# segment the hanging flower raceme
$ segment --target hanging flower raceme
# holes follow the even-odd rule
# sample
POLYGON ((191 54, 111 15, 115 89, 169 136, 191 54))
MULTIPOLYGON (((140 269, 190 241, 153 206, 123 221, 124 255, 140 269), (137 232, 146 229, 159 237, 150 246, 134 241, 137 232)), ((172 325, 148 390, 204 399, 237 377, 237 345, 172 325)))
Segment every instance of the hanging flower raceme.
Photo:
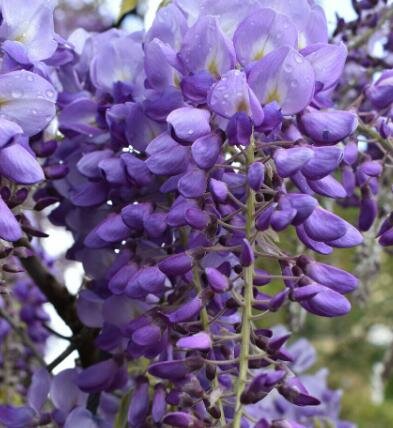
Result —
MULTIPOLYGON (((92 348, 89 362, 56 374, 35 373, 31 390, 38 391, 35 402, 19 408, 1 407, 0 422, 11 427, 14 421, 27 426, 48 421, 64 427, 113 425, 115 418, 136 428, 146 426, 202 427, 207 426, 259 427, 308 426, 316 418, 338 424, 339 414, 330 410, 338 394, 327 389, 324 372, 311 377, 303 374, 315 357, 306 341, 291 343, 290 333, 268 325, 268 314, 296 304, 312 316, 335 318, 350 312, 349 295, 359 284, 352 274, 313 258, 315 253, 324 255, 362 244, 361 231, 371 230, 378 214, 377 196, 383 161, 371 149, 360 150, 352 137, 359 124, 356 106, 335 108, 335 92, 348 54, 344 45, 328 43, 326 18, 321 8, 307 0, 292 2, 282 0, 174 1, 160 8, 150 29, 145 34, 113 29, 100 33, 74 33, 67 42, 54 35, 53 29, 37 25, 52 11, 51 3, 36 1, 18 18, 10 2, 3 0, 1 29, 4 71, 0 76, 0 172, 3 186, 0 190, 0 238, 11 242, 38 233, 18 209, 22 204, 10 184, 31 185, 47 179, 34 195, 37 210, 58 203, 49 216, 53 224, 69 229, 75 241, 66 256, 83 264, 87 286, 79 292, 74 309, 82 327, 73 325, 77 346, 87 337, 92 348), (335 202, 341 206, 352 205, 359 209, 358 229, 335 211, 335 202), (61 143, 44 131, 55 112, 56 91, 61 143), (51 413, 41 411, 45 402, 51 413), (292 233, 296 246, 287 238, 292 233)), ((389 91, 388 73, 366 90, 366 96, 377 109, 386 109, 381 100, 389 91)), ((381 245, 393 244, 393 222, 389 216, 379 232, 381 245)), ((26 323, 38 314, 25 312, 26 323)))

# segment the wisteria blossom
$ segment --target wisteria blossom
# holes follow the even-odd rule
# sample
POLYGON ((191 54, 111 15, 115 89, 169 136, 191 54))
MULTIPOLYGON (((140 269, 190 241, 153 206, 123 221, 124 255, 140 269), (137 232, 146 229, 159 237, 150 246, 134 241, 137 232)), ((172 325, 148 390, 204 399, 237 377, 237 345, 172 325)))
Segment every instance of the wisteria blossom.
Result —
POLYGON ((326 369, 310 371, 317 353, 305 338, 294 339, 290 329, 275 325, 272 315, 293 307, 310 317, 338 318, 351 312, 351 295, 360 285, 355 275, 329 263, 325 255, 362 245, 365 231, 382 247, 393 246, 393 215, 380 200, 383 175, 391 164, 393 77, 390 68, 362 84, 360 68, 367 64, 362 50, 369 30, 364 11, 372 10, 384 22, 393 14, 386 2, 358 2, 359 28, 340 22, 330 41, 324 10, 312 0, 176 0, 162 3, 149 30, 130 33, 120 27, 91 33, 77 29, 66 41, 54 31, 54 1, 1 0, 0 145, 0 230, 4 296, 0 295, 0 365, 9 367, 3 345, 20 340, 11 369, 18 375, 17 400, 0 404, 0 423, 7 428, 50 426, 70 428, 101 427, 176 427, 293 428, 327 426, 346 428, 356 426, 340 418, 340 391, 329 388, 326 369), (74 240, 65 257, 82 264, 85 278, 76 297, 70 294, 62 283, 63 275, 41 248, 40 240, 47 236, 41 217, 71 233, 74 240), (69 347, 50 364, 43 359, 46 339, 59 334, 48 326, 49 316, 42 306, 49 301, 70 329, 69 347), (75 349, 79 355, 73 368, 54 370, 75 349), (349 62, 355 67, 354 93, 345 92, 349 62), (355 225, 345 213, 345 207, 354 207, 359 218, 355 225))

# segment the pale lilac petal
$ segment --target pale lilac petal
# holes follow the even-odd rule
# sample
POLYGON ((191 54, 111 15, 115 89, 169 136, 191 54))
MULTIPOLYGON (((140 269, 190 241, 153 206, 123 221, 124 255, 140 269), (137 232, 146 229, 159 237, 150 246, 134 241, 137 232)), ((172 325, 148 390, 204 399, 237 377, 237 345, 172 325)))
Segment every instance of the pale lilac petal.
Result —
POLYGON ((247 83, 247 79, 245 73, 238 70, 230 70, 222 76, 221 80, 211 88, 208 98, 208 102, 213 111, 226 118, 231 118, 236 112, 244 112, 253 119, 253 122, 257 125, 261 124, 264 116, 262 107, 256 96, 247 83))
POLYGON ((63 428, 99 428, 99 425, 95 421, 90 411, 83 407, 76 407, 67 417, 63 428))
POLYGON ((209 124, 210 114, 207 110, 188 107, 182 107, 171 112, 167 118, 167 122, 172 126, 177 137, 183 140, 190 142, 194 141, 198 138, 210 133, 211 129, 209 124))
POLYGON ((181 338, 176 342, 176 346, 180 348, 191 350, 204 350, 212 348, 212 342, 209 334, 204 332, 200 332, 195 334, 191 336, 181 338))
POLYGON ((13 138, 18 135, 22 134, 23 132, 22 128, 17 124, 4 118, 0 118, 0 149, 7 145, 11 140, 13 138))
POLYGON ((288 16, 276 12, 272 9, 267 8, 258 10, 254 12, 241 22, 234 35, 234 44, 238 60, 244 66, 254 61, 259 60, 272 51, 282 46, 287 46, 296 47, 298 34, 295 26, 288 16))
POLYGON ((67 414, 79 403, 81 399, 84 395, 79 389, 76 384, 76 380, 78 375, 77 369, 66 369, 55 375, 51 383, 50 390, 50 398, 56 408, 62 411, 67 414))
POLYGON ((337 83, 342 74, 347 56, 347 49, 343 43, 337 45, 329 44, 318 44, 312 45, 302 51, 303 54, 312 65, 315 73, 315 81, 321 85, 323 89, 328 89, 337 83))
POLYGON ((34 184, 43 180, 44 176, 43 170, 37 161, 30 152, 25 149, 21 144, 12 144, 0 150, 0 174, 19 184, 34 184))
POLYGON ((19 70, 0 75, 0 92, 1 96, 0 109, 0 114, 7 119, 16 122, 23 130, 29 136, 37 134, 46 127, 55 114, 55 109, 56 93, 54 87, 45 79, 33 73, 23 70, 19 70))
POLYGON ((19 240, 22 236, 22 230, 13 213, 5 203, 0 196, 0 238, 9 241, 14 242, 19 240))
POLYGON ((50 387, 51 379, 50 375, 46 369, 41 368, 34 372, 30 386, 28 390, 27 396, 28 404, 38 413, 40 412, 47 399, 50 387))
POLYGON ((55 3, 54 1, 30 0, 27 2, 24 0, 3 0, 1 4, 3 21, 0 30, 0 35, 8 41, 1 47, 18 61, 24 63, 44 60, 50 57, 55 51, 57 47, 57 43, 55 39, 53 14, 55 3))
POLYGON ((299 53, 295 49, 287 47, 281 47, 267 55, 256 63, 251 69, 249 77, 249 84, 259 100, 263 104, 267 104, 275 100, 280 106, 284 115, 291 115, 302 111, 310 102, 312 98, 314 90, 314 72, 310 63, 299 53))
POLYGON ((234 49, 232 43, 223 33, 220 28, 216 17, 210 16, 201 16, 191 29, 188 30, 184 37, 182 46, 180 52, 180 57, 186 68, 189 72, 195 72, 203 70, 207 70, 215 77, 221 75, 233 67, 235 63, 235 58, 234 49))

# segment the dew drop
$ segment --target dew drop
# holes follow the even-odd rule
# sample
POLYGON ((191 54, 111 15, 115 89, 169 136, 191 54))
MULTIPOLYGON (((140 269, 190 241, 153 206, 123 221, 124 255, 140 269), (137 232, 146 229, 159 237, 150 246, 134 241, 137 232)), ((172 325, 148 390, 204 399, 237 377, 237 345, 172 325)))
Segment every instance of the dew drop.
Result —
POLYGON ((36 109, 32 109, 31 112, 33 115, 37 115, 38 113, 36 109))
POLYGON ((290 83, 290 85, 292 88, 296 88, 298 86, 298 82, 296 80, 292 80, 290 83))
POLYGON ((46 96, 49 98, 53 98, 54 96, 54 92, 51 90, 47 90, 46 92, 46 96))
POLYGON ((284 70, 289 73, 292 72, 293 68, 291 64, 287 63, 285 63, 284 66, 284 70))
POLYGON ((296 63, 301 64, 303 63, 303 59, 301 55, 299 54, 300 55, 295 55, 295 59, 296 63))
POLYGON ((190 131, 189 129, 187 133, 189 134, 187 135, 193 135, 194 133, 194 131, 190 129, 190 131))
POLYGON ((22 97, 23 96, 23 92, 21 90, 17 89, 13 89, 11 93, 12 98, 17 99, 22 97))
POLYGON ((27 76, 27 80, 31 82, 35 79, 34 78, 33 75, 29 74, 27 76))

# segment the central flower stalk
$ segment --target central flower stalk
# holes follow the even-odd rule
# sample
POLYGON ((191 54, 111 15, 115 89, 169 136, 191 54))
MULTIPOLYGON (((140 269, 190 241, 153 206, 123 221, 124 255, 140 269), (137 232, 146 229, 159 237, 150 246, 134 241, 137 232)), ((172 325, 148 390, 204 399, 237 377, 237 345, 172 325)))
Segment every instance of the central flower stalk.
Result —
MULTIPOLYGON (((236 387, 236 399, 235 414, 233 422, 233 428, 239 428, 241 425, 241 421, 243 410, 241 400, 241 396, 247 382, 248 364, 249 359, 252 309, 253 289, 254 261, 248 266, 243 268, 244 288, 244 305, 242 309, 241 349, 240 353, 239 370, 239 375, 236 387)), ((246 238, 254 250, 254 241, 253 236, 255 228, 255 191, 248 187, 246 207, 246 238)), ((251 140, 246 152, 247 170, 254 161, 254 139, 252 135, 251 140)))

